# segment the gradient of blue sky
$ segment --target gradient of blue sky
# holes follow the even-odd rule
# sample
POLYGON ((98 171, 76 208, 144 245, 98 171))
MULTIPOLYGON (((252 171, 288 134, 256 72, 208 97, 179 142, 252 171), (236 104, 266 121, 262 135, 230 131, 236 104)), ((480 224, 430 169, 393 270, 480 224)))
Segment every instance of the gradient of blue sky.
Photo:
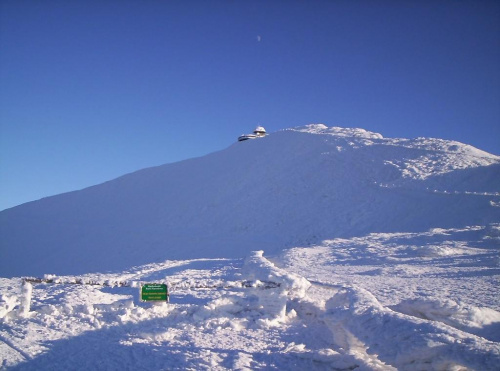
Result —
POLYGON ((0 209, 43 197, 100 183, 134 170, 202 155, 228 147, 241 135, 261 123, 269 132, 319 121, 331 126, 360 127, 391 137, 410 137, 427 136, 458 140, 500 155, 500 1, 181 1, 139 0, 77 1, 0 0, 0 209))

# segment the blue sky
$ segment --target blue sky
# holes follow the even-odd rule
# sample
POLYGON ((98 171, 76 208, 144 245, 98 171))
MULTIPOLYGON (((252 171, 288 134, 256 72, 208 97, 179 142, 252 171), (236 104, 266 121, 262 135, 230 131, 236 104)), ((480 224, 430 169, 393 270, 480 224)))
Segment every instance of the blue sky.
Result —
POLYGON ((143 0, 71 1, 0 0, 0 209, 48 196, 97 184, 135 170, 198 156, 228 147, 242 134, 261 124, 270 132, 294 126, 320 122, 330 126, 361 127, 391 137, 436 137, 461 141, 500 155, 500 2, 496 1, 183 1, 143 0))

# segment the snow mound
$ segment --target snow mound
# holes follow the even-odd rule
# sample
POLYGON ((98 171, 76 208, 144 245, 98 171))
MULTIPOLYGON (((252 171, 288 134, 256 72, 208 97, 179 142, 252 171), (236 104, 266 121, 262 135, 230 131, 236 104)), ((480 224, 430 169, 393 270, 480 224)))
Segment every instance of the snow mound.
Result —
POLYGON ((340 323, 346 323, 345 331, 352 336, 349 341, 351 348, 354 340, 359 339, 370 344, 370 352, 375 353, 380 361, 385 361, 399 369, 412 370, 432 369, 436 370, 468 368, 478 368, 482 370, 495 370, 500 361, 500 350, 496 343, 483 341, 484 347, 480 349, 475 348, 474 343, 466 340, 467 335, 449 327, 442 326, 438 323, 409 318, 383 307, 371 293, 361 288, 346 288, 341 290, 326 303, 327 322, 333 329, 340 323))
POLYGON ((7 316, 7 314, 11 313, 20 303, 18 298, 17 295, 10 295, 3 294, 0 298, 0 319, 1 319, 7 316))
POLYGON ((284 270, 277 267, 263 256, 264 251, 255 251, 250 256, 245 259, 245 263, 243 267, 243 275, 251 280, 262 281, 268 281, 277 283, 286 295, 292 298, 300 298, 304 297, 305 293, 310 286, 310 283, 304 278, 295 274, 287 272, 284 270))
POLYGON ((448 325, 483 337, 493 341, 500 342, 500 312, 494 310, 486 307, 481 308, 456 302, 449 299, 443 300, 410 299, 412 300, 406 300, 391 308, 394 310, 409 315, 424 319, 442 322, 448 325))
POLYGON ((290 299, 298 299, 304 297, 308 288, 310 287, 310 283, 304 278, 292 273, 289 273, 277 267, 263 256, 263 251, 255 251, 250 257, 246 258, 243 268, 243 276, 251 280, 260 281, 267 281, 274 282, 279 285, 279 288, 274 290, 261 290, 256 297, 256 305, 262 308, 267 313, 268 317, 260 320, 261 324, 270 326, 277 325, 286 319, 287 313, 287 304, 290 299))

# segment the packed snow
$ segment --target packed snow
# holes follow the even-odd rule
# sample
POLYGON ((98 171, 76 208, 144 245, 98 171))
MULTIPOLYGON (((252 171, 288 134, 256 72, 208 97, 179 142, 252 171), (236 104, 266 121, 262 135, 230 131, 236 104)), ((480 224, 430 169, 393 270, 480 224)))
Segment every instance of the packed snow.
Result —
POLYGON ((361 129, 328 128, 324 125, 310 125, 271 134, 256 141, 245 141, 208 156, 138 172, 95 187, 34 202, 1 212, 0 310, 0 369, 31 370, 260 370, 499 370, 500 360, 500 158, 460 143, 429 138, 393 139, 361 129), (143 283, 168 283, 171 302, 141 302, 140 290, 143 283))

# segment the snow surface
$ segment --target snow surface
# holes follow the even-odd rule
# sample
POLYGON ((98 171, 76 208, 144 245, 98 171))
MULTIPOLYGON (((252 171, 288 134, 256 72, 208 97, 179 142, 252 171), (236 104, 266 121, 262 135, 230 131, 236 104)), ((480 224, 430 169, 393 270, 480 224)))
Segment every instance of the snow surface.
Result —
POLYGON ((323 125, 310 125, 274 133, 256 141, 238 142, 224 150, 202 157, 139 171, 97 186, 32 202, 0 212, 0 275, 6 277, 49 274, 78 274, 126 269, 131 266, 171 259, 218 258, 244 257, 252 250, 264 250, 268 254, 277 254, 284 248, 318 243, 330 238, 362 236, 374 232, 422 232, 432 228, 460 228, 500 220, 500 158, 457 142, 434 139, 387 139, 378 134, 359 129, 328 128, 323 125))
POLYGON ((98 186, 26 204, 1 213, 0 298, 0 369, 33 370, 116 370, 250 370, 261 369, 292 370, 499 370, 500 358, 500 158, 461 143, 428 138, 392 139, 360 129, 329 128, 324 125, 309 125, 272 134, 257 141, 242 142, 208 156, 136 172, 98 186), (167 282, 170 288, 170 303, 142 303, 138 297, 142 282, 167 282), (55 283, 23 283, 22 275, 42 277, 55 283))

